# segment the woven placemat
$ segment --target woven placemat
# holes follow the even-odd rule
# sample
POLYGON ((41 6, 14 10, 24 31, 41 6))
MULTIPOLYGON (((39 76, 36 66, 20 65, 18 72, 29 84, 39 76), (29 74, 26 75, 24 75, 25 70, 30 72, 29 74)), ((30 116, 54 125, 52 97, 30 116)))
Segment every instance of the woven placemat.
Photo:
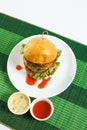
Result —
POLYGON ((69 87, 69 88, 59 95, 50 98, 54 105, 54 109, 55 109, 53 116, 49 119, 45 121, 41 122, 36 120, 32 118, 29 112, 24 115, 20 116, 15 115, 10 112, 7 107, 7 101, 10 95, 15 92, 18 91, 12 84, 9 79, 7 73, 7 60, 10 53, 13 48, 18 42, 27 37, 37 34, 41 34, 45 29, 26 22, 20 20, 1 13, 0 14, 0 122, 4 123, 7 126, 16 130, 87 130, 87 46, 75 41, 57 34, 48 30, 49 34, 57 37, 61 39, 67 43, 70 46, 74 53, 76 57, 77 65, 77 70, 75 78, 69 87))

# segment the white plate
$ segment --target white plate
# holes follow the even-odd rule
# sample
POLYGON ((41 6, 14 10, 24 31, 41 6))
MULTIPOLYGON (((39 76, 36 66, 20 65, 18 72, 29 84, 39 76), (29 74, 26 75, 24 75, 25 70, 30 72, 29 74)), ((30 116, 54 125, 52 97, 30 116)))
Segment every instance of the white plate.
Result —
POLYGON ((40 97, 44 97, 46 98, 54 96, 59 94, 68 88, 71 83, 73 80, 75 76, 76 72, 76 59, 74 54, 70 47, 63 41, 59 39, 56 37, 48 35, 45 35, 45 37, 52 41, 56 46, 57 48, 62 50, 62 53, 58 60, 60 62, 60 66, 59 67, 52 77, 51 79, 43 89, 39 89, 37 86, 40 81, 39 81, 34 85, 33 86, 29 85, 25 82, 26 77, 26 73, 24 69, 23 69, 20 71, 16 70, 16 65, 19 65, 24 66, 23 63, 23 57, 20 53, 20 49, 22 44, 26 43, 31 39, 38 36, 42 36, 40 35, 36 35, 26 38, 20 42, 14 47, 9 56, 7 64, 7 69, 8 75, 11 81, 16 88, 20 91, 25 93, 30 96, 35 98, 40 97))

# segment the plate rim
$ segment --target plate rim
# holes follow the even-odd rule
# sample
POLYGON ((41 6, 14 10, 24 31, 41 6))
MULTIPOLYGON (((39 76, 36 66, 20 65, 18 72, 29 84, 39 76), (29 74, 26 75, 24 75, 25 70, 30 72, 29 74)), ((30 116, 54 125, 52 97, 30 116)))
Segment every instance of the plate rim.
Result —
MULTIPOLYGON (((72 78, 72 79, 65 88, 66 89, 63 89, 60 93, 52 94, 54 95, 50 94, 53 96, 43 96, 49 98, 60 94, 66 90, 70 85, 74 79, 76 74, 77 68, 77 64, 75 55, 71 47, 65 42, 59 38, 55 36, 51 35, 43 35, 46 36, 50 37, 55 38, 62 42, 69 48, 72 53, 74 57, 73 56, 74 60, 74 68, 75 66, 74 70, 74 74, 72 78)), ((23 41, 28 41, 28 39, 32 39, 34 37, 41 36, 41 34, 36 34, 38 35, 33 35, 23 39, 16 44, 11 51, 8 57, 7 64, 7 73, 10 80, 13 85, 17 90, 22 91, 18 88, 16 87, 18 86, 15 86, 11 79, 9 75, 8 68, 9 56, 10 58, 11 54, 17 46, 21 46, 19 45, 23 44, 23 41)), ((34 96, 28 95, 35 98, 40 97, 38 96, 34 96)))

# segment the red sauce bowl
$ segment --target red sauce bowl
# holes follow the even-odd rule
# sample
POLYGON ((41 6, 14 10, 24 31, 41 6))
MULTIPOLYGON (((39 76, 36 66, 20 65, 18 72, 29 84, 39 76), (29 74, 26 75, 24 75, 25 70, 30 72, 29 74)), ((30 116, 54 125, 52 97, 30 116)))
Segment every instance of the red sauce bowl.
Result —
POLYGON ((49 99, 43 98, 38 98, 36 99, 35 99, 32 103, 30 107, 30 112, 34 119, 35 118, 36 120, 43 121, 48 119, 52 116, 54 109, 53 104, 49 99))

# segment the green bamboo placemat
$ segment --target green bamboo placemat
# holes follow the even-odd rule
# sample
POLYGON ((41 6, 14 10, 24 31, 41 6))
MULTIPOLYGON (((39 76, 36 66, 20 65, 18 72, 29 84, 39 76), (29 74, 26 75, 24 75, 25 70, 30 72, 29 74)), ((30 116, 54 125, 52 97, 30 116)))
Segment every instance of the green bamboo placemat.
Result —
POLYGON ((54 112, 53 116, 49 119, 45 121, 41 122, 36 120, 32 118, 29 112, 24 115, 20 116, 15 115, 10 112, 7 107, 7 101, 10 95, 15 92, 18 91, 12 84, 9 79, 7 73, 7 60, 10 53, 13 48, 17 43, 23 39, 32 35, 39 34, 41 34, 45 29, 17 19, 6 15, 1 13, 0 14, 0 122, 16 130, 87 130, 87 46, 84 45, 80 43, 52 32, 48 30, 50 35, 56 36, 66 42, 72 49, 75 54, 77 62, 77 70, 75 78, 69 87, 69 88, 59 95, 55 96, 49 99, 53 102, 55 111, 54 112))

